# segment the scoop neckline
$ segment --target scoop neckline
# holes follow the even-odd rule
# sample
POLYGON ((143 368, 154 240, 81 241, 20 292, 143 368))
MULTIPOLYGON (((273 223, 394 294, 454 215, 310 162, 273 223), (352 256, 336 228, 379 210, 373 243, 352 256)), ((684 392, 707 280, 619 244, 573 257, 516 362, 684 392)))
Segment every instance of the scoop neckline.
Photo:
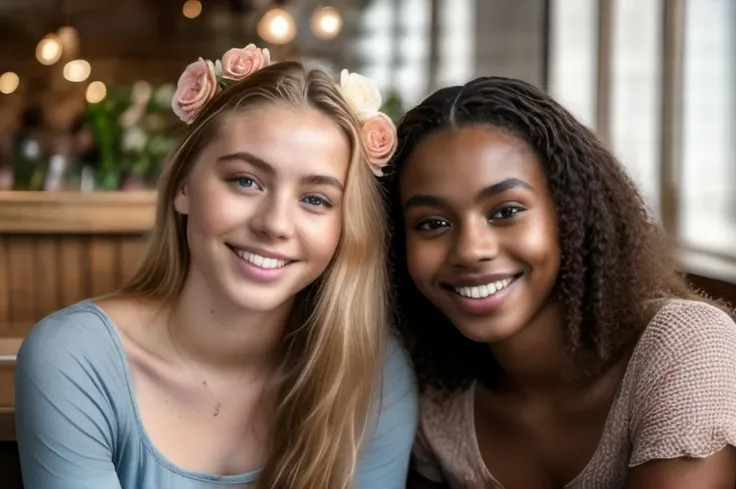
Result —
POLYGON ((170 471, 187 478, 203 482, 227 484, 246 484, 255 482, 262 469, 258 469, 241 474, 227 475, 216 475, 197 472, 184 469, 175 464, 159 451, 148 435, 143 424, 133 388, 132 375, 130 369, 130 364, 124 349, 120 333, 117 328, 104 310, 90 299, 79 302, 78 306, 98 316, 105 326, 111 337, 117 353, 120 357, 125 378, 129 401, 134 415, 137 432, 141 442, 145 448, 161 466, 170 471))
MULTIPOLYGON (((627 370, 618 386, 612 403, 607 416, 602 434, 593 453, 582 470, 563 486, 563 489, 572 489, 581 481, 598 461, 608 440, 615 413, 619 410, 622 390, 628 371, 628 365, 627 370)), ((482 456, 475 427, 475 402, 477 381, 473 381, 470 388, 465 404, 466 417, 469 421, 472 437, 472 444, 473 456, 479 461, 485 476, 498 486, 501 489, 506 489, 491 473, 482 456)))

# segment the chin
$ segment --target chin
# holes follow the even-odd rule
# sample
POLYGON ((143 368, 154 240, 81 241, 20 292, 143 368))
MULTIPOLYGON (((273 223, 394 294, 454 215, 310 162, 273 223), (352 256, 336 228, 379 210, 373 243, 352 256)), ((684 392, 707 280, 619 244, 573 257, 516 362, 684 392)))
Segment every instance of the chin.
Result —
POLYGON ((475 342, 489 344, 497 343, 505 340, 513 336, 522 329, 519 325, 504 321, 500 318, 478 318, 470 320, 467 318, 457 319, 452 321, 455 326, 462 335, 475 342))
POLYGON ((231 295, 230 300, 237 308, 245 311, 257 313, 268 313, 277 310, 286 304, 289 300, 281 294, 277 297, 272 293, 268 294, 248 293, 239 292, 231 295))

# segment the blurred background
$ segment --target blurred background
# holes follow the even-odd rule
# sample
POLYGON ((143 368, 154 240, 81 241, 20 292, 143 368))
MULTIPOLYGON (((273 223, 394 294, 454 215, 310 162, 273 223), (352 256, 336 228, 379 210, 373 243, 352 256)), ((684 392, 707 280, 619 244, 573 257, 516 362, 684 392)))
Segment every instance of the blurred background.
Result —
MULTIPOLYGON (((370 76, 380 85, 387 111, 395 118, 437 88, 487 74, 520 78, 547 90, 609 145, 642 189, 650 205, 678 247, 681 266, 693 283, 713 295, 736 301, 736 29, 736 0, 727 0, 179 0, 0 0, 0 440, 12 440, 12 366, 17 346, 32 325, 44 315, 80 299, 114 290, 136 266, 153 220, 154 182, 161 164, 182 126, 169 109, 175 83, 186 65, 200 57, 217 60, 227 49, 254 43, 271 49, 276 60, 297 59, 337 75, 343 67, 370 76)), ((13 462, 3 464, 0 451, 0 487, 18 487, 13 462)))

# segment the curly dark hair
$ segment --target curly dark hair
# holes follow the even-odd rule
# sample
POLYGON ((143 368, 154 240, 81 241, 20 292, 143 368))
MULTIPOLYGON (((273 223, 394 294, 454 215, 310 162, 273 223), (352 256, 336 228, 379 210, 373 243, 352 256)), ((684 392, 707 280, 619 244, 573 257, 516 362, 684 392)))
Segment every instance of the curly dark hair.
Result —
POLYGON ((636 186, 616 159, 593 134, 547 94, 528 83, 501 77, 481 77, 466 84, 439 90, 405 115, 398 128, 399 146, 385 182, 392 229, 391 256, 397 325, 413 359, 421 390, 431 387, 440 392, 450 393, 468 386, 474 378, 492 384, 503 377, 487 346, 467 339, 417 289, 408 273, 405 252, 405 237, 399 187, 402 171, 416 146, 432 132, 482 123, 500 128, 530 145, 544 168, 550 192, 558 213, 561 261, 556 290, 564 307, 565 335, 569 359, 581 377, 596 376, 632 348, 644 327, 659 307, 657 300, 671 297, 706 300, 691 289, 676 269, 670 244, 646 205, 636 186))

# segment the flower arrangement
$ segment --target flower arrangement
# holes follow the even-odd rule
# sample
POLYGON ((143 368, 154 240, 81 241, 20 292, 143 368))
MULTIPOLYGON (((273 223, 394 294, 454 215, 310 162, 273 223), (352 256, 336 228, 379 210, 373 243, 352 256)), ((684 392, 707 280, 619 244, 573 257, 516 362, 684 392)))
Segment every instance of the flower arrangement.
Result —
POLYGON ((253 43, 241 49, 232 48, 223 55, 222 59, 214 62, 201 58, 187 66, 177 83, 177 88, 172 100, 172 110, 180 119, 189 124, 194 121, 204 107, 215 95, 235 82, 241 81, 251 74, 271 64, 270 53, 268 49, 259 49, 253 43))
MULTIPOLYGON (((196 119, 208 102, 223 90, 272 63, 269 50, 258 48, 252 43, 243 48, 234 48, 227 51, 220 60, 214 62, 201 58, 187 66, 179 79, 171 103, 172 111, 185 123, 190 124, 196 119)), ((397 144, 396 127, 391 118, 381 111, 382 99, 380 92, 372 80, 359 74, 341 70, 339 85, 339 89, 361 124, 362 137, 370 170, 377 176, 383 176, 383 169, 388 163, 396 149, 397 144)))

